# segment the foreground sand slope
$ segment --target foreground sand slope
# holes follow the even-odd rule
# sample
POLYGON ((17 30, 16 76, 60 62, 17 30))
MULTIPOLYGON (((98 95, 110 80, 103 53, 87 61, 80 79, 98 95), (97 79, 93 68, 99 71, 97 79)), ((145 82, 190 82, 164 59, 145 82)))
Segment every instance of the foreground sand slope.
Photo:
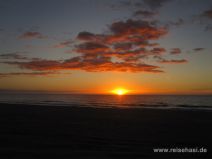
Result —
POLYGON ((212 131, 211 127, 212 123, 212 111, 178 110, 141 109, 108 109, 80 108, 41 106, 19 105, 1 104, 0 109, 0 158, 4 159, 9 158, 31 159, 32 158, 52 159, 79 158, 131 158, 149 158, 153 157, 172 158, 186 157, 193 158, 211 158, 212 144, 212 131), (174 153, 153 153, 153 148, 161 148, 165 147, 169 148, 182 147, 203 147, 207 148, 209 152, 204 154, 174 153))

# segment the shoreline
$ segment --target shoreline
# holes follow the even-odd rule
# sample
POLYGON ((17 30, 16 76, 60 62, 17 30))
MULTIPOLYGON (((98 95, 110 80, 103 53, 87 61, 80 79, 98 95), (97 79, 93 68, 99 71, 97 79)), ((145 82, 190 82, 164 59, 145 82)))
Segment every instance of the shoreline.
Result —
POLYGON ((186 105, 182 105, 170 106, 166 104, 152 105, 141 104, 140 106, 119 106, 99 106, 93 105, 95 106, 85 105, 67 104, 61 104, 58 107, 59 103, 53 103, 55 104, 49 103, 37 103, 33 104, 23 103, 15 103, 17 104, 12 103, 8 103, 0 102, 0 105, 17 106, 22 106, 39 107, 51 108, 54 107, 63 108, 80 109, 100 109, 104 110, 105 109, 115 109, 119 110, 120 109, 124 109, 128 110, 129 109, 140 110, 144 109, 155 110, 176 110, 189 111, 212 111, 212 106, 202 106, 186 105))

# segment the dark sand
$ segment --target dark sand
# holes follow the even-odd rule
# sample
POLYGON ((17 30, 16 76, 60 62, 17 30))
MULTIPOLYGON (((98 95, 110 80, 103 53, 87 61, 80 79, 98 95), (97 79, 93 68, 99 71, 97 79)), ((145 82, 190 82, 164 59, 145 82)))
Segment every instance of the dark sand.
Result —
POLYGON ((212 158, 212 111, 176 110, 142 109, 109 109, 81 108, 61 107, 39 106, 0 104, 0 159, 35 159, 39 158, 46 159, 76 159, 80 158, 84 159, 127 158, 131 159, 138 158, 138 159, 147 158, 212 158), (208 149, 208 153, 153 153, 153 148, 165 148, 203 147, 208 149))

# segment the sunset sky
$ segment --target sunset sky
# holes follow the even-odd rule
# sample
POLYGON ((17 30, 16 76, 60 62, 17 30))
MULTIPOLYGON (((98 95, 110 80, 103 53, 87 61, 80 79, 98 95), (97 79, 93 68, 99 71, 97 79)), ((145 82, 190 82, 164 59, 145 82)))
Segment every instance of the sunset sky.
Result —
POLYGON ((0 90, 29 91, 67 91, 73 93, 108 93, 112 90, 118 88, 125 88, 132 94, 212 94, 212 0, 0 0, 0 90))

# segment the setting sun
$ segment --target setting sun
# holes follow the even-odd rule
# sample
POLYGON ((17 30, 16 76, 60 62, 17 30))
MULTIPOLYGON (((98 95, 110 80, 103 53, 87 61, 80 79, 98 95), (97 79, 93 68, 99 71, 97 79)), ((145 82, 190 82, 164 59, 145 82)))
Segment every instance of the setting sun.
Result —
POLYGON ((112 90, 112 93, 119 95, 123 95, 127 93, 129 91, 127 90, 122 88, 118 88, 114 90, 112 90))

